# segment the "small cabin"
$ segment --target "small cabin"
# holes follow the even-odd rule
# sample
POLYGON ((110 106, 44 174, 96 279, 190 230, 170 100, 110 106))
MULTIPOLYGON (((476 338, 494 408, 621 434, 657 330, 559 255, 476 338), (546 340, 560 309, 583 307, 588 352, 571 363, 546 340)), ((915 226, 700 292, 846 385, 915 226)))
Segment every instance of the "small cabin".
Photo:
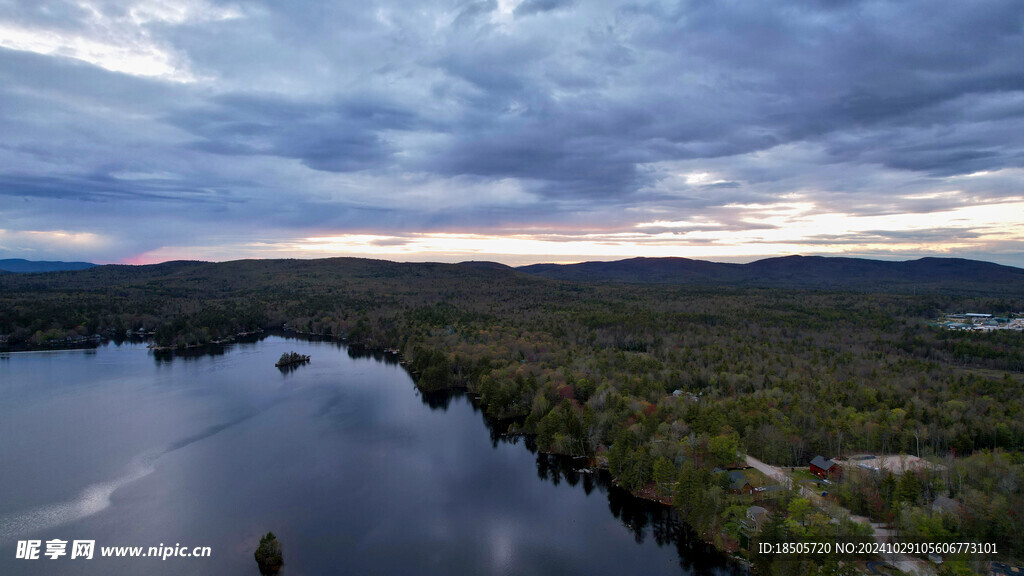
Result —
POLYGON ((760 506, 755 505, 747 508, 745 517, 753 522, 753 527, 755 532, 760 530, 762 526, 767 519, 769 514, 767 510, 760 506))
POLYGON ((754 488, 747 479, 746 475, 740 470, 733 470, 728 473, 730 480, 730 488, 734 493, 749 494, 753 494, 754 488))
POLYGON ((810 472, 821 478, 825 478, 829 479, 842 477, 842 469, 837 463, 830 459, 826 459, 819 455, 812 459, 809 466, 810 472))

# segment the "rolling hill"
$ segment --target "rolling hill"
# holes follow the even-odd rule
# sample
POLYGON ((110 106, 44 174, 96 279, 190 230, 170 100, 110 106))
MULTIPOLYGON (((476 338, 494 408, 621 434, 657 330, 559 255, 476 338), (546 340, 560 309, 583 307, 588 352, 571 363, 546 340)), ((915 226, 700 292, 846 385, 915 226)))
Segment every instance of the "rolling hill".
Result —
POLYGON ((610 262, 594 261, 575 264, 538 264, 513 268, 498 263, 473 261, 456 264, 408 263, 352 258, 305 260, 245 260, 226 262, 173 261, 152 265, 94 265, 82 262, 35 262, 20 260, 0 260, 0 275, 21 276, 10 272, 53 272, 49 275, 32 275, 19 282, 6 281, 7 289, 56 289, 70 284, 87 290, 114 285, 154 282, 185 282, 195 289, 225 293, 267 284, 316 284, 329 278, 389 278, 399 283, 431 278, 444 282, 443 278, 472 278, 502 281, 516 277, 523 281, 546 279, 559 281, 622 284, 653 284, 850 291, 1019 296, 1024 293, 1024 269, 967 259, 931 257, 902 262, 840 257, 790 256, 759 260, 748 264, 721 263, 683 258, 635 258, 610 262))
POLYGON ((96 266, 96 264, 85 262, 40 261, 33 261, 22 259, 4 259, 0 261, 0 271, 4 272, 23 273, 49 272, 64 271, 72 271, 88 269, 96 266))
POLYGON ((856 258, 809 256, 788 256, 760 260, 746 264, 720 263, 682 258, 636 258, 607 262, 587 262, 566 265, 540 264, 516 268, 521 272, 557 280, 595 282, 686 284, 843 290, 888 290, 959 291, 994 293, 1024 291, 1024 269, 967 259, 931 257, 908 261, 887 261, 856 258))

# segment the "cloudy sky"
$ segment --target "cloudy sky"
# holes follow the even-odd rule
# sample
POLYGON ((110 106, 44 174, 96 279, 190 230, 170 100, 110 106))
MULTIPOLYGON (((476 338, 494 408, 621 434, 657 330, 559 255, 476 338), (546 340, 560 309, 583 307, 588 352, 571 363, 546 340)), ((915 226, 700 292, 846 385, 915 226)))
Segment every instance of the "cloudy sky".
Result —
POLYGON ((624 2, 591 0, 260 1, 0 0, 0 257, 144 263, 168 260, 355 255, 401 260, 496 260, 512 264, 674 255, 734 262, 781 254, 841 254, 906 260, 924 255, 961 256, 1024 266, 1024 13, 1018 0, 862 2, 852 0, 624 2))

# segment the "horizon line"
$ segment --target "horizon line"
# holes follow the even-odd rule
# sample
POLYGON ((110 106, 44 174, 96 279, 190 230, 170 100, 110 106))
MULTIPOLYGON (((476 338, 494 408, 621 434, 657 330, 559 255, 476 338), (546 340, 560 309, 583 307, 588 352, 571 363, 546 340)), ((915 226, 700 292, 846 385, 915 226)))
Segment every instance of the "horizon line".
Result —
POLYGON ((583 260, 539 260, 524 264, 509 264, 496 259, 439 260, 433 259, 392 259, 367 255, 346 255, 305 257, 293 256, 271 257, 248 257, 213 260, 198 258, 175 258, 152 262, 134 262, 128 261, 112 262, 81 260, 36 260, 20 257, 0 258, 0 260, 17 260, 36 263, 88 264, 93 267, 108 266, 153 266, 177 262, 190 262, 215 264, 250 261, 301 260, 311 261, 337 259, 367 260, 403 264, 443 264, 454 265, 476 263, 496 264, 514 269, 538 265, 554 265, 563 266, 590 263, 611 263, 638 260, 680 260, 718 264, 729 264, 744 265, 769 260, 775 260, 791 258, 818 258, 832 260, 842 259, 900 263, 929 259, 946 260, 961 260, 986 263, 995 265, 1024 270, 1024 266, 1017 266, 989 260, 953 255, 916 255, 909 257, 903 255, 890 258, 864 255, 841 255, 805 254, 796 254, 738 257, 716 260, 679 256, 646 256, 640 255, 621 258, 607 257, 610 259, 594 258, 583 260))

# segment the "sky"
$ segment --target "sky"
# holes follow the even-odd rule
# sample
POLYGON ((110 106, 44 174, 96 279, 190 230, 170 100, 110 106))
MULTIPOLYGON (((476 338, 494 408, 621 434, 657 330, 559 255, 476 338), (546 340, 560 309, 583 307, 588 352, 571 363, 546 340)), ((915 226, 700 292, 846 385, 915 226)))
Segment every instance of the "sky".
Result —
POLYGON ((1024 267, 1024 13, 1018 0, 862 2, 853 0, 624 2, 599 0, 396 1, 0 0, 0 258, 146 263, 170 260, 350 256, 416 261, 493 260, 511 264, 670 256, 741 262, 785 254, 840 255, 902 260, 928 256, 966 257, 1024 267))

